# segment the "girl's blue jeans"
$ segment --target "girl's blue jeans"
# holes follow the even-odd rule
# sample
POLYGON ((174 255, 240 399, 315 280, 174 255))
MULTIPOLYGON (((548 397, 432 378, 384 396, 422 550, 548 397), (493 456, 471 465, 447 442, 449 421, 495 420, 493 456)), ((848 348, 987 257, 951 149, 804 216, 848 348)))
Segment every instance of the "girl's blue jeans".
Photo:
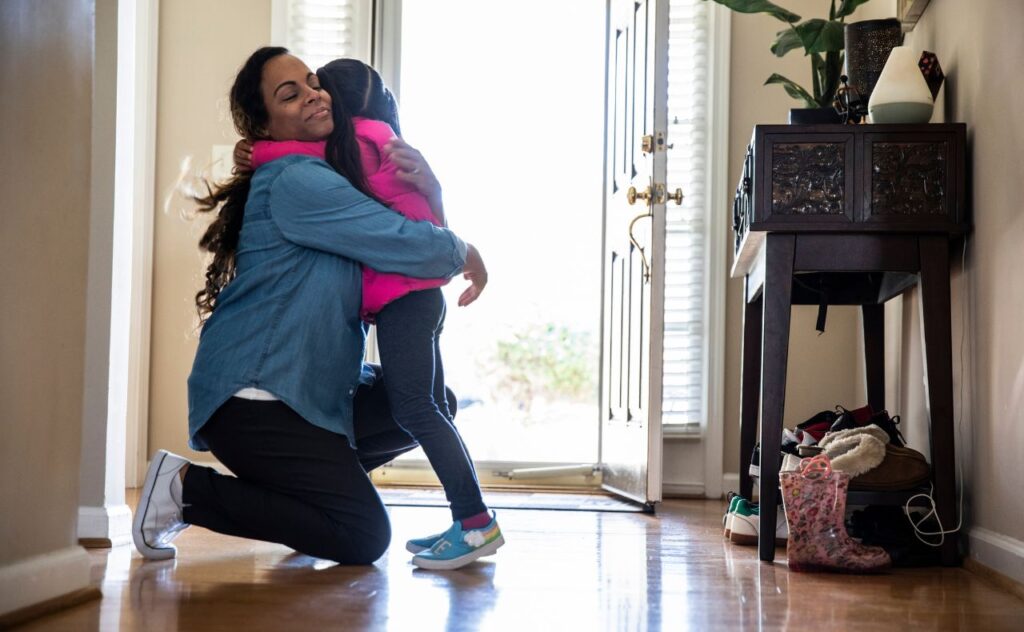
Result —
POLYGON ((388 304, 376 317, 378 345, 391 412, 397 424, 404 429, 419 443, 443 486, 454 520, 460 520, 486 511, 472 461, 449 412, 439 342, 446 314, 445 301, 440 288, 412 292, 388 304))

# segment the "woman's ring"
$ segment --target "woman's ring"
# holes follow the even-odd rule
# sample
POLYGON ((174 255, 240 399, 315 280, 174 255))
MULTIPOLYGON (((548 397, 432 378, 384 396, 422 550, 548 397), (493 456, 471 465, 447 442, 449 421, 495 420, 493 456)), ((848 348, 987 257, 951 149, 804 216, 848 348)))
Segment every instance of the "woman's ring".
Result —
POLYGON ((411 173, 413 174, 417 174, 420 172, 420 168, 418 167, 414 169, 413 169, 411 173))

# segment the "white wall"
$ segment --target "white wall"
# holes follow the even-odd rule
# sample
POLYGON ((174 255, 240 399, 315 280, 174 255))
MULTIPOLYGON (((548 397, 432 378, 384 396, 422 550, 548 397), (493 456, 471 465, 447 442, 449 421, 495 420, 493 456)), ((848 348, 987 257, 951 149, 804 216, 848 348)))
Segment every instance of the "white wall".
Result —
POLYGON ((46 3, 29 0, 0 1, 0 143, 0 170, 5 176, 0 192, 0 297, 0 452, 0 615, 89 587, 89 558, 76 543, 76 516, 79 504, 78 479, 83 408, 86 331, 86 285, 89 254, 91 184, 94 2, 86 0, 46 3))
MULTIPOLYGON (((1024 504, 1019 488, 1024 478, 1024 337, 1020 334, 1024 320, 1024 286, 1020 272, 1024 227, 1019 188, 1022 174, 1020 156, 1024 125, 1019 114, 1024 108, 1024 95, 1014 70, 1024 55, 1024 4, 1016 0, 994 0, 972 3, 969 8, 954 0, 933 0, 904 44, 936 53, 948 80, 939 96, 935 121, 966 122, 968 129, 968 192, 975 229, 969 239, 966 267, 961 267, 959 248, 954 251, 952 302, 954 409, 961 418, 957 451, 967 486, 967 513, 972 557, 1019 581, 1024 581, 1024 504)), ((902 348, 904 383, 907 387, 900 401, 911 436, 925 440, 927 412, 922 357, 919 303, 916 293, 909 295, 901 319, 904 332, 902 348)))

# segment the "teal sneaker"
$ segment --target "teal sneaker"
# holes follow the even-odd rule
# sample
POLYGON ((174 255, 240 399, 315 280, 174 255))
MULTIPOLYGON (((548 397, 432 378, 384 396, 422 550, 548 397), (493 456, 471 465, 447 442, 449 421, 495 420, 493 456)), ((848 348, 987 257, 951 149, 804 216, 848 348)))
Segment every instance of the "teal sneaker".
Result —
POLYGON ((411 553, 416 554, 429 549, 439 540, 444 536, 443 532, 422 538, 408 540, 406 544, 406 550, 411 553))
MULTIPOLYGON (((496 520, 496 515, 492 511, 492 518, 489 524, 479 529, 463 530, 458 520, 428 549, 413 556, 412 563, 418 567, 433 570, 450 570, 462 567, 484 556, 494 554, 505 542, 499 526, 496 520)), ((422 543, 428 539, 416 541, 422 543)))

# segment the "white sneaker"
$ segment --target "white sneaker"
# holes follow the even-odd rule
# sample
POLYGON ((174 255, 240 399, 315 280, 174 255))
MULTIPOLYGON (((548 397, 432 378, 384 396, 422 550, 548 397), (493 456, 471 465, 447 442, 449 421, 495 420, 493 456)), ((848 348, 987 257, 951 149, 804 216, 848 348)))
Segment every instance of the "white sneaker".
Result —
MULTIPOLYGON (((760 531, 760 514, 746 514, 738 512, 733 514, 729 538, 733 543, 743 545, 757 545, 760 531)), ((779 506, 777 510, 775 533, 776 537, 775 546, 784 547, 788 544, 789 530, 783 507, 779 506)))
POLYGON ((190 461, 164 450, 158 450, 154 455, 149 466, 133 522, 133 537, 136 547, 143 556, 151 560, 164 560, 174 558, 178 549, 169 543, 183 530, 189 526, 183 519, 182 510, 182 484, 179 472, 190 461))

